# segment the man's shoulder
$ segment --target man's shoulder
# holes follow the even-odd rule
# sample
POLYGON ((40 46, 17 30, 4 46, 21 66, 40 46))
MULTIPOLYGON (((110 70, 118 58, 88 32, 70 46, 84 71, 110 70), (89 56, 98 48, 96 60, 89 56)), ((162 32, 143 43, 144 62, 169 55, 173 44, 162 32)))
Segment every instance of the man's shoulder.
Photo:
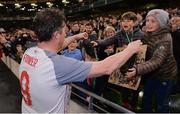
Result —
POLYGON ((30 52, 36 50, 38 50, 38 47, 34 46, 34 47, 27 48, 25 52, 25 53, 30 52))

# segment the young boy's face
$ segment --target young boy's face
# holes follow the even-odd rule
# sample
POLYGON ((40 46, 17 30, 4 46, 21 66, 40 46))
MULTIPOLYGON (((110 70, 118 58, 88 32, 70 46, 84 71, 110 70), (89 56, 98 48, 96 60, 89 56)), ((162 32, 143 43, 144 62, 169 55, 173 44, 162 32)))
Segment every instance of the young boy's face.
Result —
POLYGON ((122 29, 126 31, 133 31, 133 27, 135 26, 135 22, 132 20, 127 19, 123 19, 121 22, 122 29))
POLYGON ((72 42, 72 43, 68 45, 68 49, 71 51, 73 51, 77 48, 78 44, 76 40, 72 42))
POLYGON ((153 32, 159 29, 160 27, 159 22, 152 16, 148 16, 146 19, 146 31, 149 32, 153 32))

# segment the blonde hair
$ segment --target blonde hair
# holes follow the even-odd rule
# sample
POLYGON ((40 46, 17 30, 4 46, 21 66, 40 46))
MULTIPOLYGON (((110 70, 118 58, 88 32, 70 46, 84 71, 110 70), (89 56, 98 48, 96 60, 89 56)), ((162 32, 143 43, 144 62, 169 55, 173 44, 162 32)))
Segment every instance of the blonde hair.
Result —
POLYGON ((107 32, 110 30, 114 32, 115 34, 116 31, 114 27, 112 26, 108 26, 104 29, 104 33, 103 33, 106 38, 107 36, 107 32))

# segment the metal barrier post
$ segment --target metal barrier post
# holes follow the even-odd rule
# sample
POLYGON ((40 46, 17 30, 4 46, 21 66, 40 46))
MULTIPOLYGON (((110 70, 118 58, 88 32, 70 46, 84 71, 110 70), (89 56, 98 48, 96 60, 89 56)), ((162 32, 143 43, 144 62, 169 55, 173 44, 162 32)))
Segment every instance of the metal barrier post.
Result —
POLYGON ((88 109, 90 112, 93 112, 93 97, 90 96, 90 100, 87 102, 89 102, 88 109))

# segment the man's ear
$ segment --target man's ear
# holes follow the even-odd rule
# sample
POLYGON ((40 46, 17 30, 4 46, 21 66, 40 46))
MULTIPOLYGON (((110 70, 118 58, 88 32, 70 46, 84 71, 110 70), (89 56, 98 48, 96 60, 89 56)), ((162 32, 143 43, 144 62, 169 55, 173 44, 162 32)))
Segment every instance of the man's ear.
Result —
POLYGON ((52 35, 53 38, 59 38, 60 37, 60 33, 57 31, 55 31, 52 35))

